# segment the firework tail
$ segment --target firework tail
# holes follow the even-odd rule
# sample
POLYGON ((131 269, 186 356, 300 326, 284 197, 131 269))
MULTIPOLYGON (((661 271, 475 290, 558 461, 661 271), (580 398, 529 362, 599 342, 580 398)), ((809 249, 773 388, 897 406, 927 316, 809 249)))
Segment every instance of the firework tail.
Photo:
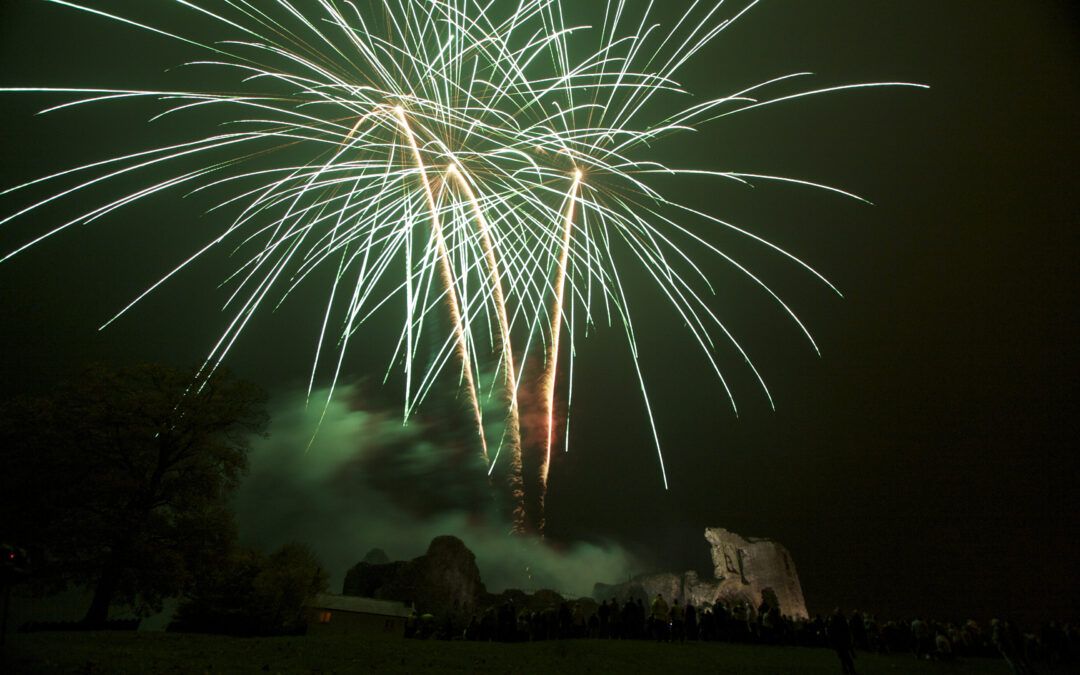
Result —
POLYGON ((520 416, 517 393, 518 381, 502 284, 488 224, 476 195, 461 170, 454 164, 449 164, 447 171, 458 183, 472 207, 480 234, 480 241, 491 278, 492 294, 499 326, 501 347, 504 364, 504 375, 508 401, 507 425, 504 436, 508 441, 511 460, 510 475, 511 490, 515 501, 515 532, 525 532, 525 515, 522 469, 520 426, 520 416))
POLYGON ((566 275, 569 247, 573 225, 574 209, 582 176, 581 171, 576 169, 569 193, 563 230, 560 255, 558 265, 555 271, 554 296, 551 321, 551 338, 548 355, 542 377, 546 424, 546 439, 544 447, 544 457, 540 469, 539 504, 539 531, 543 532, 545 522, 544 511, 553 441, 554 419, 554 399, 557 371, 566 275))
POLYGON ((454 282, 454 276, 443 232, 438 214, 438 209, 423 160, 413 132, 406 118, 403 108, 399 106, 394 109, 395 115, 412 152, 422 181, 430 212, 431 225, 436 242, 438 257, 447 296, 447 302, 455 334, 458 354, 460 359, 468 397, 473 408, 483 456, 486 464, 490 464, 483 426, 483 420, 466 342, 465 332, 462 323, 459 301, 454 282))

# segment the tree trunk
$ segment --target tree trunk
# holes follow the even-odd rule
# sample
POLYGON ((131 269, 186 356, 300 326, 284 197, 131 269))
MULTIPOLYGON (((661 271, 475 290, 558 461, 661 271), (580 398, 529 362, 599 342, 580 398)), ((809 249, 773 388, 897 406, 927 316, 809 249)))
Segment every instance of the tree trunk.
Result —
POLYGON ((101 578, 96 586, 92 602, 82 622, 91 626, 103 626, 108 618, 108 611, 115 593, 119 574, 118 568, 111 564, 103 571, 101 578))
MULTIPOLYGON (((82 622, 90 626, 103 626, 108 618, 108 612, 117 590, 122 572, 130 566, 131 555, 140 536, 144 530, 151 509, 150 505, 152 497, 147 496, 133 500, 124 511, 130 515, 128 524, 111 548, 100 575, 91 604, 82 622)), ((160 485, 163 470, 160 461, 151 479, 151 495, 155 494, 160 485)))
POLYGON ((128 546, 121 545, 111 551, 103 568, 94 592, 92 602, 82 622, 90 626, 103 626, 107 620, 110 606, 116 593, 120 577, 127 554, 128 546))

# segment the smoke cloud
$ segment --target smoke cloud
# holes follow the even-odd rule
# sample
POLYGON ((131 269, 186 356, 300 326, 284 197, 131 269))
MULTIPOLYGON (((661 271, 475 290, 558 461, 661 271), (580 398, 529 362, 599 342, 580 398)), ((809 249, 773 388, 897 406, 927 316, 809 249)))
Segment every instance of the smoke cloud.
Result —
MULTIPOLYGON (((474 552, 487 590, 551 588, 571 597, 591 595, 593 583, 624 581, 638 566, 625 550, 610 542, 581 542, 554 546, 538 539, 509 534, 512 508, 502 477, 489 480, 467 412, 459 401, 425 402, 426 414, 439 413, 437 424, 422 416, 411 417, 406 427, 400 412, 378 401, 363 382, 339 388, 322 416, 327 391, 314 391, 308 406, 303 391, 282 392, 272 397, 269 437, 254 439, 249 457, 250 470, 234 500, 242 542, 270 550, 290 541, 305 543, 315 551, 331 575, 331 590, 340 592, 346 571, 374 547, 382 548, 392 560, 406 560, 423 554, 432 538, 447 533, 458 537, 474 552)), ((489 445, 497 446, 497 429, 489 430, 489 445)))

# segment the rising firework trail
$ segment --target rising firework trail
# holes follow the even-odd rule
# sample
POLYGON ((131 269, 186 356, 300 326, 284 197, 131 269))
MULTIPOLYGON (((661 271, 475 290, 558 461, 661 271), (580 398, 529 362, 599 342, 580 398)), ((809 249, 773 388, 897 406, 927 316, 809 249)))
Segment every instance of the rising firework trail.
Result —
MULTIPOLYGON (((574 209, 582 177, 581 171, 576 169, 567 202, 565 220, 557 267, 555 268, 554 301, 551 312, 550 345, 542 379, 542 388, 545 406, 546 432, 544 455, 540 473, 541 490, 540 492, 541 518, 543 518, 543 507, 550 471, 551 454, 555 424, 554 415, 555 379, 558 368, 559 347, 563 315, 565 284, 570 244, 574 221, 574 209)), ((541 531, 543 528, 543 520, 541 520, 541 531)))
POLYGON ((222 90, 16 87, 2 89, 9 94, 68 97, 42 112, 145 100, 161 108, 151 119, 187 120, 184 138, 59 171, 6 190, 3 224, 33 214, 50 223, 38 236, 5 247, 4 261, 54 235, 166 193, 202 196, 221 223, 220 231, 106 323, 110 323, 183 269, 218 247, 230 246, 238 263, 228 279, 227 325, 205 358, 204 377, 221 363, 255 314, 317 280, 315 270, 331 270, 325 311, 312 319, 316 342, 308 397, 320 372, 334 385, 344 370, 350 339, 374 316, 399 306, 405 319, 386 370, 404 373, 404 420, 453 375, 476 424, 476 444, 491 473, 502 466, 517 502, 515 530, 540 531, 554 447, 567 447, 555 409, 569 410, 576 340, 597 323, 618 324, 624 332, 655 443, 661 478, 667 480, 623 278, 650 278, 696 343, 736 409, 734 396, 717 358, 724 343, 743 359, 771 403, 771 395, 746 350, 725 324, 703 260, 717 260, 761 288, 814 345, 806 326, 768 284, 717 243, 718 233, 735 233, 828 284, 810 265, 741 226, 672 199, 659 182, 689 175, 742 184, 778 181, 859 197, 809 180, 706 167, 659 164, 650 148, 676 134, 706 129, 728 117, 817 95, 866 87, 919 85, 892 81, 800 88, 810 73, 788 73, 721 96, 694 98, 678 82, 679 71, 758 2, 688 3, 669 20, 655 15, 654 5, 616 0, 588 4, 598 15, 592 25, 568 23, 561 0, 323 0, 256 3, 251 0, 148 0, 137 7, 142 16, 121 16, 64 0, 40 0, 122 24, 192 51, 189 67, 206 81, 227 83, 222 90), (73 217, 55 217, 57 205, 111 187, 114 196, 73 217), (491 400, 503 408, 497 446, 482 413, 491 400), (183 33, 161 24, 165 9, 188 14, 183 33))
POLYGON ((397 106, 394 111, 411 150, 422 182, 430 216, 431 230, 435 240, 438 261, 447 298, 457 351, 468 398, 474 413, 483 456, 488 462, 488 454, 481 410, 469 357, 466 333, 464 329, 453 270, 450 261, 445 239, 440 221, 439 210, 428 176, 423 157, 417 145, 416 138, 406 118, 402 106, 397 106))

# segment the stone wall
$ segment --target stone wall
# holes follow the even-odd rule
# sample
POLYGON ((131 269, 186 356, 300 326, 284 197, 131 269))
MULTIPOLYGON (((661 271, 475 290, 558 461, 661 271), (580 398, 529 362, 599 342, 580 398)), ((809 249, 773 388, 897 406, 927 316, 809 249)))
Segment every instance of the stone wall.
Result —
POLYGON ((456 537, 444 535, 434 538, 425 554, 412 560, 381 563, 360 562, 347 572, 343 587, 343 595, 398 601, 415 607, 422 612, 428 611, 445 615, 468 612, 486 591, 472 552, 456 537))
POLYGON ((647 574, 638 576, 626 583, 613 585, 596 584, 593 595, 598 601, 616 599, 622 604, 629 600, 640 599, 647 605, 659 593, 669 602, 676 598, 683 604, 691 603, 697 606, 714 603, 719 598, 731 604, 740 601, 756 610, 763 601, 762 593, 768 589, 772 590, 783 614, 791 617, 808 618, 805 602, 793 560, 785 547, 768 539, 746 538, 722 528, 706 528, 705 537, 710 546, 714 569, 713 579, 701 579, 697 572, 647 574))
POLYGON ((738 588, 756 599, 754 603, 755 607, 761 602, 761 591, 770 587, 776 595, 783 614, 795 617, 808 618, 805 601, 794 563, 788 550, 780 543, 767 539, 747 538, 722 528, 706 528, 705 537, 710 545, 715 577, 720 583, 721 591, 738 588))

